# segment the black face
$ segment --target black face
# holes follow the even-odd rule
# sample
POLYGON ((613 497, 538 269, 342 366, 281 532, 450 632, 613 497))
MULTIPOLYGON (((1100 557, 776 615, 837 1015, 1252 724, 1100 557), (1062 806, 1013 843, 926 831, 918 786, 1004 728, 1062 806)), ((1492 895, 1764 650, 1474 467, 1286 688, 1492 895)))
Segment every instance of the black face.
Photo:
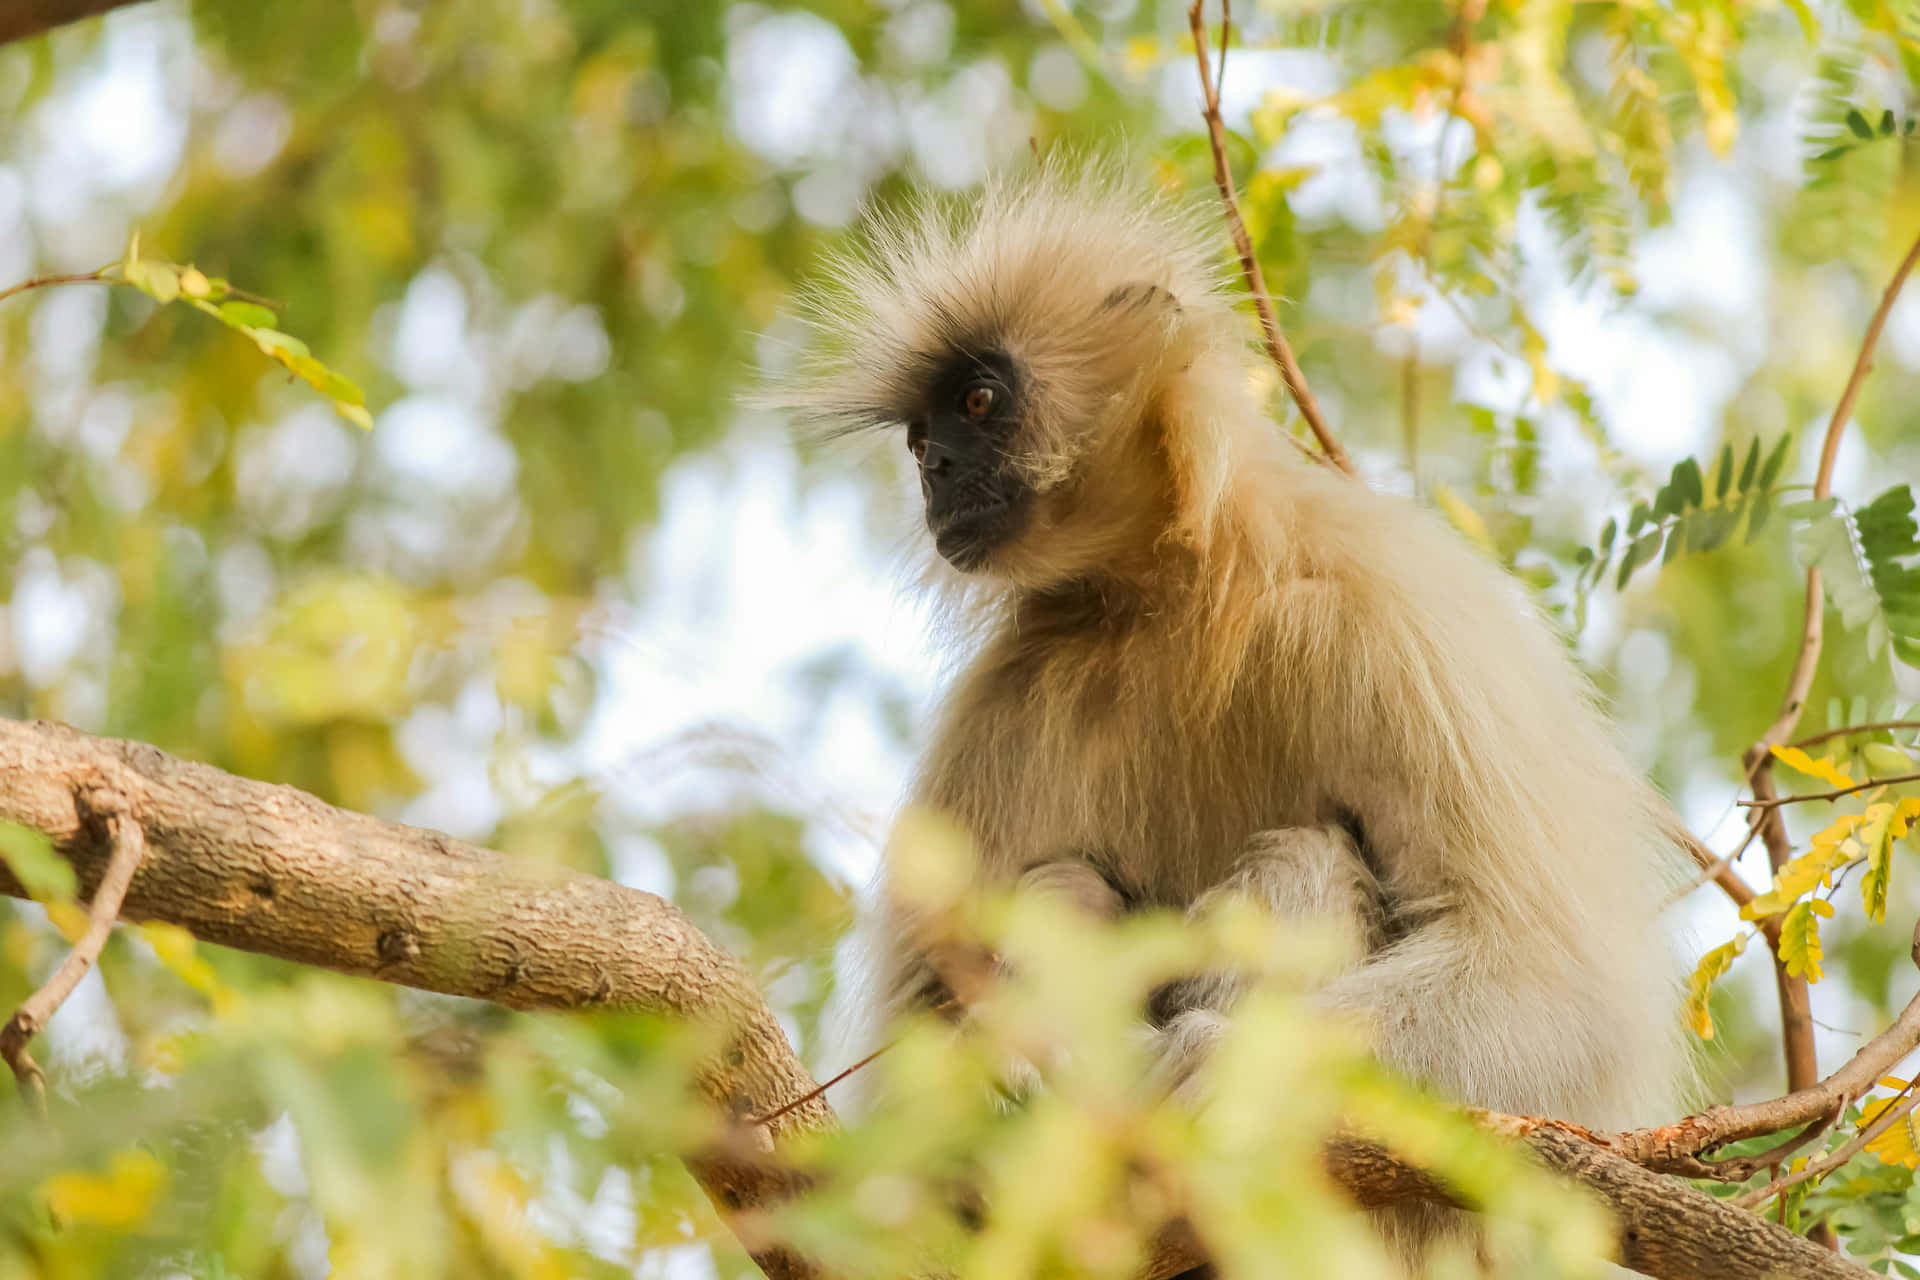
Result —
POLYGON ((932 377, 930 398, 921 415, 909 422, 907 443, 918 464, 928 526, 940 555, 962 571, 978 568, 994 550, 1017 534, 1027 518, 1030 490, 1007 460, 1019 426, 1019 378, 1012 361, 997 351, 956 356, 932 377))

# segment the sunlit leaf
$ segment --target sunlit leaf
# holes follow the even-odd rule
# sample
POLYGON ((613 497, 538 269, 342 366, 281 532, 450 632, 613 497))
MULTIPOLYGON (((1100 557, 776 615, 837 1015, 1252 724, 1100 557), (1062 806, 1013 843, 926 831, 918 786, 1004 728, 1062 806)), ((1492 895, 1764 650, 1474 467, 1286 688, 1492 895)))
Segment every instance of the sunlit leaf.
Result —
POLYGON ((1712 1040, 1715 1035, 1715 1027, 1708 1009, 1713 984, 1730 969, 1735 959, 1744 951, 1749 935, 1743 933, 1705 953, 1697 965, 1690 979, 1686 1004, 1686 1016, 1689 1024, 1702 1040, 1712 1040))
POLYGON ((46 1181, 41 1192, 51 1213, 61 1222, 124 1229, 140 1225, 150 1215, 167 1183, 167 1171, 156 1158, 142 1149, 115 1154, 103 1174, 71 1172, 56 1175, 46 1181))

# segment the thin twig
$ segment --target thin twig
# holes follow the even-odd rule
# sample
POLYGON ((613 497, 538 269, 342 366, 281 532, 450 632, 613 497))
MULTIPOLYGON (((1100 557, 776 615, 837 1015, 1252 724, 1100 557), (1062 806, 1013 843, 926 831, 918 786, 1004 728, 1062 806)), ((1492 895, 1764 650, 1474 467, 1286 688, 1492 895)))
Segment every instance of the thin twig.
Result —
POLYGON ((1777 1167, 1795 1152, 1829 1133, 1844 1114, 1846 1103, 1840 1103, 1824 1118, 1810 1123, 1793 1136, 1761 1152, 1750 1155, 1707 1161, 1717 1172, 1716 1176, 1730 1182, 1744 1181, 1762 1168, 1777 1167))
POLYGON ((105 267, 90 272, 52 275, 31 278, 0 290, 0 301, 34 289, 82 283, 118 283, 104 275, 105 267))
POLYGON ((145 853, 145 834, 139 823, 128 813, 125 799, 117 792, 98 788, 85 798, 91 813, 105 818, 112 846, 110 861, 89 905, 89 925, 48 980, 21 1004, 0 1032, 0 1056, 13 1071, 23 1096, 38 1112, 45 1113, 45 1077, 26 1049, 33 1036, 46 1025, 96 961, 117 918, 131 880, 145 853))
POLYGON ((1802 749, 1837 738, 1886 731, 1920 730, 1920 720, 1890 720, 1843 726, 1801 738, 1787 745, 1802 749))
MULTIPOLYGON (((1290 395, 1329 461, 1348 474, 1356 474, 1351 458, 1327 424, 1291 348, 1280 327, 1251 240, 1240 211, 1226 151, 1226 131, 1220 108, 1219 88, 1208 60, 1208 39, 1200 0, 1195 0, 1188 10, 1203 97, 1203 116, 1207 124, 1214 174, 1243 272, 1258 315, 1267 352, 1279 370, 1290 395)), ((1223 0, 1223 33, 1230 24, 1229 0, 1223 0)), ((1220 66, 1224 69, 1225 49, 1223 40, 1220 66)))
POLYGON ((1801 1183, 1821 1177, 1846 1163, 1895 1124, 1906 1117, 1920 1102, 1920 1093, 1914 1093, 1914 1085, 1920 1082, 1920 1076, 1907 1083, 1895 1098, 1894 1103, 1879 1115, 1869 1127, 1858 1132, 1855 1137, 1835 1153, 1775 1179, 1765 1186, 1734 1197, 1732 1203, 1738 1207, 1749 1208, 1762 1204, 1771 1197, 1801 1183))
POLYGON ((1920 781, 1920 771, 1874 778, 1848 787, 1837 788, 1826 791, 1737 801, 1741 806, 1759 810, 1770 810, 1793 803, 1811 802, 1835 799, 1884 785, 1892 785, 1920 781))
POLYGON ((833 1087, 874 1061, 892 1047, 893 1042, 889 1041, 808 1092, 768 1113, 748 1120, 749 1124, 759 1126, 766 1125, 789 1114, 796 1109, 822 1096, 833 1087))
POLYGON ((1669 906, 1683 899, 1707 883, 1721 880, 1725 877, 1733 875, 1731 868, 1752 844, 1760 832, 1761 822, 1759 815, 1753 815, 1743 840, 1734 850, 1724 856, 1714 857, 1709 852, 1709 859, 1701 864, 1700 874, 1669 899, 1669 906))

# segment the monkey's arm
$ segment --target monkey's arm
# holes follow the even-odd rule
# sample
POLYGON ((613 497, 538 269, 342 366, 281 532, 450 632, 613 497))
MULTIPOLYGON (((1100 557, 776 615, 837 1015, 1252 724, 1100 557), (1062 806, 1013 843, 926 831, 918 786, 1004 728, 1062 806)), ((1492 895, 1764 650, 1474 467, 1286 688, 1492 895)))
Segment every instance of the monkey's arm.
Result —
MULTIPOLYGON (((1386 896, 1347 829, 1337 826, 1271 829, 1254 834, 1229 878, 1194 901, 1188 918, 1200 918, 1232 899, 1246 899, 1266 909, 1280 922, 1309 922, 1330 930, 1340 943, 1342 964, 1357 965, 1387 941, 1390 925, 1386 896)), ((1225 1013, 1247 986, 1244 976, 1227 970, 1182 977, 1157 989, 1149 1001, 1148 1021, 1160 1031, 1160 1071, 1169 1087, 1180 1087, 1189 1080, 1224 1027, 1225 1013)))

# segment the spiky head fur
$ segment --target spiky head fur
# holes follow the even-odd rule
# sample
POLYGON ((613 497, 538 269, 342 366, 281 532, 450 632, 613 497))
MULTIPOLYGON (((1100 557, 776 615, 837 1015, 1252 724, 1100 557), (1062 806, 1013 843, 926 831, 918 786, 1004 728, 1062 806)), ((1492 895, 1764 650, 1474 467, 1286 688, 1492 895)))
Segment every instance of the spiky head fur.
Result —
POLYGON ((1033 589, 1071 580, 1094 568, 1156 572, 1164 539, 1203 548, 1216 537, 1235 462, 1274 452, 1275 436, 1251 402, 1246 325, 1224 288, 1217 227, 1203 211, 1166 196, 1146 196, 1103 170, 1051 164, 1027 176, 997 180, 972 199, 934 200, 869 219, 855 248, 831 264, 823 284, 802 304, 815 332, 806 370, 776 398, 802 416, 839 430, 898 427, 932 372, 953 355, 991 348, 1009 355, 1024 374, 1024 419, 1010 459, 1039 502, 1032 528, 987 567, 993 582, 1033 589), (1211 406, 1205 416, 1183 411, 1196 398, 1211 406))

